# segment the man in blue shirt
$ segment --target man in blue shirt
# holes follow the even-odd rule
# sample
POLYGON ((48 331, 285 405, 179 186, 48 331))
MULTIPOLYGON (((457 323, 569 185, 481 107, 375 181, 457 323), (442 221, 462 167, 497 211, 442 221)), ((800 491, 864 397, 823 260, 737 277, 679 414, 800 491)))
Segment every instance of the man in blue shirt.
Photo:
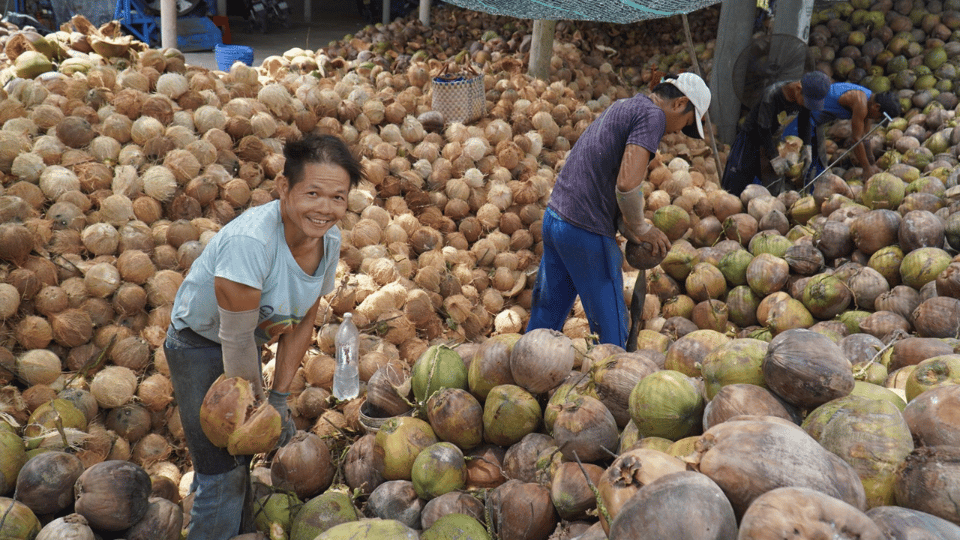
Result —
MULTIPOLYGON (((814 168, 814 175, 821 173, 824 169, 819 146, 818 129, 837 119, 851 119, 852 141, 859 141, 869 130, 871 121, 880 119, 885 114, 892 118, 899 117, 902 113, 901 104, 891 92, 873 93, 870 89, 848 82, 832 83, 824 102, 823 110, 810 114, 810 126, 812 137, 809 165, 814 168)), ((856 160, 863 170, 862 178, 866 179, 879 172, 863 142, 857 145, 853 152, 856 160)), ((785 127, 783 136, 798 135, 798 117, 785 127)))

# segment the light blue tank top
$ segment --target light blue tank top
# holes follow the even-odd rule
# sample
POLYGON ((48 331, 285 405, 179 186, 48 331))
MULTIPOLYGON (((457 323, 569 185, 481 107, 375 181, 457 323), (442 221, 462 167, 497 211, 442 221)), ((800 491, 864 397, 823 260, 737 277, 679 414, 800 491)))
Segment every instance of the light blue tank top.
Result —
POLYGON ((824 101, 824 107, 822 111, 817 111, 813 113, 813 119, 816 124, 821 125, 834 119, 850 119, 852 116, 852 111, 842 106, 839 102, 840 97, 847 92, 853 90, 858 90, 864 92, 868 101, 872 94, 871 90, 862 86, 848 82, 838 82, 832 84, 824 101))

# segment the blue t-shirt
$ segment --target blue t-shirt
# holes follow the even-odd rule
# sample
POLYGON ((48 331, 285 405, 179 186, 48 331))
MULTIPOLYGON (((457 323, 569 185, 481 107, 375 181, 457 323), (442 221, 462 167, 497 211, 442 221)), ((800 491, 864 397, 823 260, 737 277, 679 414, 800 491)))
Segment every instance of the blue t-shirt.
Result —
POLYGON ((251 208, 230 222, 214 236, 191 267, 176 296, 171 316, 172 324, 177 331, 187 327, 204 337, 219 343, 219 314, 214 288, 214 277, 220 277, 261 290, 259 321, 254 337, 259 345, 266 343, 300 322, 318 298, 333 289, 341 242, 340 231, 335 225, 323 236, 324 255, 313 276, 305 273, 294 258, 285 240, 279 201, 251 208))
POLYGON ((616 183, 626 146, 630 144, 641 146, 654 154, 665 131, 666 114, 645 95, 638 94, 630 98, 618 100, 610 105, 581 135, 567 156, 565 164, 557 179, 550 198, 549 206, 566 222, 599 235, 615 237, 619 208, 616 201, 616 183))

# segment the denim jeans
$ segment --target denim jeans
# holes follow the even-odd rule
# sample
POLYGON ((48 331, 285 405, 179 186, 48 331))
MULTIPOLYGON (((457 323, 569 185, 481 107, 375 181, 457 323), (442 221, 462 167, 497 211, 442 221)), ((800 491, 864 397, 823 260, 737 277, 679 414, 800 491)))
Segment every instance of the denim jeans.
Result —
POLYGON ((164 349, 179 410, 180 417, 195 473, 192 489, 195 493, 187 540, 228 540, 240 533, 245 499, 249 490, 249 456, 232 456, 225 449, 214 446, 203 432, 200 423, 200 407, 208 389, 223 372, 221 346, 187 329, 177 331, 171 326, 167 333, 164 349))
POLYGON ((538 274, 533 291, 531 312, 527 331, 547 327, 561 332, 578 294, 591 330, 599 336, 599 342, 625 346, 628 333, 627 314, 623 293, 622 254, 615 239, 590 232, 563 221, 551 208, 546 210, 542 221, 543 252, 538 274))

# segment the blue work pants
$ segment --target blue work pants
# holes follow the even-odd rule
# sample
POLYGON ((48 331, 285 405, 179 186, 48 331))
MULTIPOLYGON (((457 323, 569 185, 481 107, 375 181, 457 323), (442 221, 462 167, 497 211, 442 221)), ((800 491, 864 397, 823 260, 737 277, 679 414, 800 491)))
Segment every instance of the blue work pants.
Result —
POLYGON ((548 328, 561 331, 578 294, 592 332, 599 336, 599 342, 625 346, 628 333, 628 318, 623 292, 622 253, 615 239, 590 232, 563 221, 553 210, 548 208, 544 215, 542 223, 543 252, 532 299, 531 314, 527 329, 548 328))

